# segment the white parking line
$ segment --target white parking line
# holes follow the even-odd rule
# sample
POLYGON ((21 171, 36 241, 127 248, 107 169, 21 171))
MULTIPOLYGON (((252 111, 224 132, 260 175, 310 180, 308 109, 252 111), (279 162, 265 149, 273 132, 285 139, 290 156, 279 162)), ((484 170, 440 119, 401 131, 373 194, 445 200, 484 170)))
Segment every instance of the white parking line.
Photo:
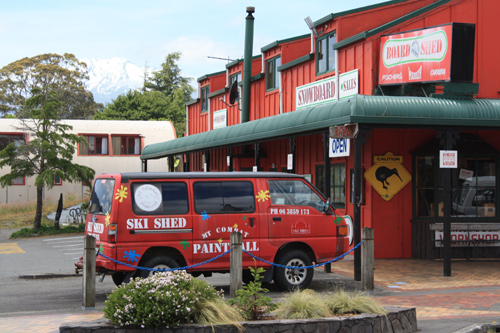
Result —
POLYGON ((63 248, 70 247, 74 247, 78 246, 78 244, 74 244, 72 245, 66 245, 56 246, 58 245, 51 246, 54 248, 63 248))
POLYGON ((55 238, 43 239, 43 241, 52 241, 64 239, 64 240, 71 239, 82 239, 83 241, 84 237, 85 236, 79 235, 81 236, 76 236, 60 238, 55 238))

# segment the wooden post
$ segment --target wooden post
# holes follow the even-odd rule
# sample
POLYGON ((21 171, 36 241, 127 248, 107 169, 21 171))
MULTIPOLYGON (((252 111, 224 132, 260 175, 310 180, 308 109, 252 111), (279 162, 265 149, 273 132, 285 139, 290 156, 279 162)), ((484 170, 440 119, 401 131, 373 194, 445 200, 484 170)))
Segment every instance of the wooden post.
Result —
POLYGON ((95 307, 95 286, 96 264, 96 239, 92 236, 86 236, 84 243, 84 256, 83 279, 83 299, 82 310, 93 310, 95 307))
POLYGON ((374 291, 374 230, 371 228, 366 228, 366 227, 362 229, 362 238, 363 242, 362 247, 362 255, 361 259, 362 263, 361 265, 362 269, 361 280, 361 286, 363 291, 374 291))
POLYGON ((236 290, 241 289, 242 287, 242 234, 238 232, 232 232, 230 238, 232 250, 230 254, 230 298, 236 298, 236 290))

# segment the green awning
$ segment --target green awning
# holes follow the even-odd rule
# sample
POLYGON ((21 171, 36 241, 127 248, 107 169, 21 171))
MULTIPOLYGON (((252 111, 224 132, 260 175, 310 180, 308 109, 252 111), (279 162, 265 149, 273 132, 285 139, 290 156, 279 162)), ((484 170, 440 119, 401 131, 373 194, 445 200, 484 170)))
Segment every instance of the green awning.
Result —
POLYGON ((331 126, 348 124, 352 123, 381 125, 450 126, 485 127, 500 127, 500 100, 494 99, 475 99, 469 100, 415 97, 374 96, 357 95, 347 99, 323 104, 227 127, 159 143, 147 145, 143 150, 141 157, 143 160, 160 158, 172 155, 251 143, 293 136, 298 136, 327 129, 331 126))

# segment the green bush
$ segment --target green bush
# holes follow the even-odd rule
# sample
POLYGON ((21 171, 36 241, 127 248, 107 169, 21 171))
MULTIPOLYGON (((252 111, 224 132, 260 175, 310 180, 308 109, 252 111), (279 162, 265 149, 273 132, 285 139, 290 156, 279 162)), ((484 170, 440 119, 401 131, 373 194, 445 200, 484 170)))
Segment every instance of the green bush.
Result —
POLYGON ((199 317, 205 302, 216 302, 221 299, 223 293, 217 291, 203 280, 199 280, 189 275, 184 271, 160 272, 148 278, 137 278, 128 283, 114 289, 105 302, 104 311, 104 316, 114 324, 120 326, 127 326, 152 328, 176 326, 183 323, 193 323, 199 317))
POLYGON ((270 290, 262 287, 262 283, 260 281, 262 278, 261 274, 265 273, 263 267, 249 267, 251 273, 255 280, 250 282, 241 289, 235 291, 236 299, 231 299, 228 301, 230 305, 234 305, 240 312, 243 317, 248 320, 261 320, 265 314, 267 314, 276 309, 278 305, 274 303, 270 297, 262 295, 270 290))

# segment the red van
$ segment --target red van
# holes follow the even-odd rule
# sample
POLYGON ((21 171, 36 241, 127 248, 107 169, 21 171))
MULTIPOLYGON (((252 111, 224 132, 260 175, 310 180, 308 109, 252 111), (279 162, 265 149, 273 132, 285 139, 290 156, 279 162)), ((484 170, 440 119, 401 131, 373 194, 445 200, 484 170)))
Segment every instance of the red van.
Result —
MULTIPOLYGON (((148 270, 140 270, 133 267, 164 268, 191 266, 211 259, 230 249, 230 234, 235 230, 243 235, 243 249, 262 259, 287 266, 307 266, 328 261, 344 253, 348 248, 347 226, 342 218, 334 214, 334 209, 318 190, 301 176, 287 173, 263 172, 190 172, 186 173, 128 173, 99 175, 95 182, 86 219, 86 235, 95 236, 101 254, 128 265, 119 264, 102 256, 97 256, 97 272, 111 274, 115 283, 120 284, 135 276, 146 277, 153 272, 148 270)), ((257 265, 267 269, 264 281, 273 281, 282 291, 308 287, 313 277, 314 269, 288 269, 277 267, 258 261, 257 265)), ((187 270, 192 274, 209 276, 214 272, 229 272, 230 255, 226 255, 218 259, 187 270)), ((252 256, 243 253, 243 269, 255 265, 252 256)), ((250 277, 247 268, 244 272, 244 280, 250 277)))

